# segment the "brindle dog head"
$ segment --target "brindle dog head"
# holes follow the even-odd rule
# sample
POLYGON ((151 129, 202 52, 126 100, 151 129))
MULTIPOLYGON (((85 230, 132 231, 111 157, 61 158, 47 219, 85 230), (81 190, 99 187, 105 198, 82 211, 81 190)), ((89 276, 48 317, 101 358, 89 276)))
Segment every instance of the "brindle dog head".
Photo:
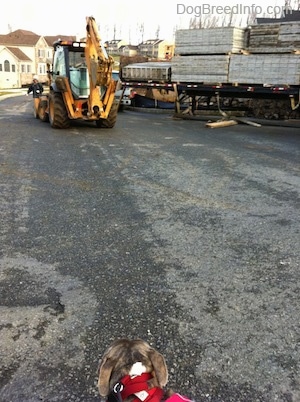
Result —
POLYGON ((139 361, 147 370, 143 370, 152 374, 153 378, 150 385, 152 387, 163 387, 167 384, 168 378, 168 372, 164 357, 146 342, 139 339, 130 340, 126 339, 120 339, 113 342, 111 346, 106 350, 100 362, 99 367, 98 389, 101 396, 106 397, 110 392, 115 384, 123 377, 129 374, 133 365, 139 361))

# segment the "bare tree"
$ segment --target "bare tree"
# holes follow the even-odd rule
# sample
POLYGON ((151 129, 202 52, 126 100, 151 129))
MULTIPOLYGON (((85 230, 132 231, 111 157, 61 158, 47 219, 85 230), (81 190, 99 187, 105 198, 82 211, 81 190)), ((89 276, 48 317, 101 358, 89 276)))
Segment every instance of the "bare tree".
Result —
POLYGON ((208 17, 204 19, 204 27, 209 28, 213 28, 219 26, 219 17, 215 16, 216 15, 212 15, 210 16, 206 16, 208 17))
POLYGON ((291 6, 291 0, 285 0, 284 3, 286 9, 290 8, 291 6))
POLYGON ((121 24, 118 28, 118 38, 121 39, 122 39, 123 35, 123 28, 121 24))
POLYGON ((189 20, 189 29, 195 29, 199 28, 198 25, 196 17, 192 18, 189 20))
POLYGON ((156 39, 159 39, 160 33, 160 27, 159 24, 155 33, 156 39))
POLYGON ((178 29, 178 25, 175 25, 173 28, 173 38, 177 37, 176 36, 176 32, 179 28, 178 29))
POLYGON ((253 13, 249 13, 247 19, 247 26, 253 25, 256 24, 257 20, 257 13, 255 12, 251 12, 253 13))
POLYGON ((234 24, 236 17, 236 15, 235 17, 232 11, 231 11, 230 15, 229 13, 228 23, 226 23, 227 15, 225 20, 224 22, 224 26, 230 26, 234 25, 234 24))
POLYGON ((209 28, 213 28, 218 26, 219 19, 220 18, 212 14, 205 14, 207 15, 202 15, 199 17, 195 17, 190 19, 189 24, 189 29, 194 29, 209 28))
POLYGON ((294 0, 294 4, 292 8, 294 10, 300 11, 300 0, 294 0))
POLYGON ((224 14, 221 24, 222 27, 226 26, 230 27, 231 26, 236 26, 236 23, 237 17, 235 13, 233 13, 233 9, 230 14, 224 14))
POLYGON ((141 37, 141 41, 139 42, 143 43, 144 39, 144 32, 145 30, 144 23, 140 23, 138 27, 140 36, 141 37))

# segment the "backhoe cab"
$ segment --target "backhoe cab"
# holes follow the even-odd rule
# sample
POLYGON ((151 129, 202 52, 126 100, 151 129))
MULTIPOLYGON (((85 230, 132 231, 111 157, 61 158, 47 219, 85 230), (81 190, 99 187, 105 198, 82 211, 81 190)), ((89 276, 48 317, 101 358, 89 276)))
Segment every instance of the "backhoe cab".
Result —
POLYGON ((86 42, 74 41, 58 41, 54 43, 53 71, 50 72, 50 79, 49 94, 43 95, 40 100, 38 116, 41 120, 45 121, 49 120, 52 128, 67 128, 73 119, 82 119, 88 121, 94 121, 97 127, 111 128, 115 125, 118 109, 118 103, 115 99, 115 94, 117 82, 113 79, 112 72, 114 61, 112 57, 107 55, 106 49, 102 46, 101 41, 95 21, 93 17, 87 17, 86 34, 86 42))

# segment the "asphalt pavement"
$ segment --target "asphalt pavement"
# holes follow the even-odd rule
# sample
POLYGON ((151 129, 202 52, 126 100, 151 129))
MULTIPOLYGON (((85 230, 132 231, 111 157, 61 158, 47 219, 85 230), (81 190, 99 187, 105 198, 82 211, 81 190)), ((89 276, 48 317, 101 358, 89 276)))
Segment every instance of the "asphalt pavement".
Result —
POLYGON ((300 133, 298 128, 235 126, 218 129, 207 129, 204 121, 189 121, 173 118, 171 114, 153 114, 130 111, 120 112, 114 129, 100 129, 88 123, 74 122, 68 130, 57 130, 33 117, 31 97, 17 96, 0 101, 0 351, 0 402, 70 401, 89 402, 100 400, 96 386, 98 360, 112 341, 120 337, 138 337, 146 340, 165 356, 169 370, 169 386, 198 402, 300 402, 300 302, 299 298, 300 182, 300 133))

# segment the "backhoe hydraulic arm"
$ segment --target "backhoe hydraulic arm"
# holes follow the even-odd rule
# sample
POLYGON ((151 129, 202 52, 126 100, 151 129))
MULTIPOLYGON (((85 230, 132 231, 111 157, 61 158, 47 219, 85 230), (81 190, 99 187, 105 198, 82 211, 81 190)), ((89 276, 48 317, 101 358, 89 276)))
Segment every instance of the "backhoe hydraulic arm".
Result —
POLYGON ((93 87, 102 85, 109 86, 112 75, 113 65, 114 61, 112 57, 107 55, 107 53, 101 42, 101 40, 95 20, 93 17, 87 17, 86 34, 86 44, 85 53, 86 61, 90 75, 91 83, 93 87))

